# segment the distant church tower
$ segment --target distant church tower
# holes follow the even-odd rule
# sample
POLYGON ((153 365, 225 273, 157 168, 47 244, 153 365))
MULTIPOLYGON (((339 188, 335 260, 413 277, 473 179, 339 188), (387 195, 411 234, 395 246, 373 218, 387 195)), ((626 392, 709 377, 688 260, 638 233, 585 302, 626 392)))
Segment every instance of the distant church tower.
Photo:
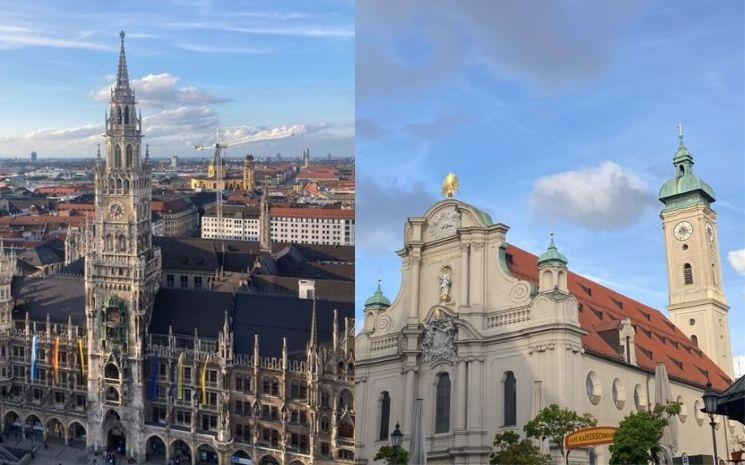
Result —
POLYGON ((733 364, 728 322, 728 305, 723 291, 716 218, 716 212, 710 208, 715 199, 714 192, 709 185, 693 174, 693 157, 685 147, 681 128, 679 145, 674 157, 675 177, 663 184, 658 197, 665 205, 661 213, 666 250, 669 290, 669 310, 672 320, 681 331, 694 341, 703 352, 713 360, 729 375, 733 376, 733 364))
POLYGON ((254 182, 254 158, 252 154, 247 154, 245 158, 244 168, 243 175, 243 189, 246 191, 253 191, 255 187, 254 182))
POLYGON ((85 287, 88 354, 88 446, 100 448, 124 446, 128 455, 141 462, 145 459, 144 419, 145 411, 144 335, 150 322, 154 298, 159 286, 161 269, 160 250, 152 246, 151 215, 150 211, 151 195, 150 168, 141 159, 141 117, 137 116, 134 92, 129 83, 124 46, 124 32, 120 32, 121 46, 116 84, 111 92, 110 110, 105 122, 105 161, 97 160, 95 168, 95 214, 92 233, 86 238, 85 287))

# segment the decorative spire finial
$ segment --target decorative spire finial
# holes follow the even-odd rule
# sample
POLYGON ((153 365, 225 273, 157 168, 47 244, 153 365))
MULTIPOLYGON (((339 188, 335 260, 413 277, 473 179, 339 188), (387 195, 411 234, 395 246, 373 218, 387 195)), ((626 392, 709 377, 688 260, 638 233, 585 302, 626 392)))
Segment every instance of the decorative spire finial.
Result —
POLYGON ((679 138, 679 144, 681 147, 685 144, 683 142, 684 134, 683 129, 683 125, 682 123, 678 123, 677 128, 678 126, 679 138))
POLYGON ((446 177, 442 185, 442 195, 447 198, 451 198, 458 192, 459 188, 459 181, 456 175, 451 172, 446 177))
POLYGON ((120 37, 121 41, 119 61, 117 77, 117 88, 124 88, 129 89, 129 83, 127 67, 125 51, 124 42, 125 32, 120 30, 120 37))

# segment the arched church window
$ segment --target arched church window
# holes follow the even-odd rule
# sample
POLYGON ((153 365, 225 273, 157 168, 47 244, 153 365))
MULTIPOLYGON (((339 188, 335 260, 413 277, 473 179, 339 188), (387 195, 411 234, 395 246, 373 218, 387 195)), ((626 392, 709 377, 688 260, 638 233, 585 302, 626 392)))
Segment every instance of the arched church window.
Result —
POLYGON ((124 235, 119 235, 117 238, 117 251, 122 252, 126 251, 126 239, 124 235))
POLYGON ((115 145, 114 150, 114 168, 120 168, 122 160, 121 159, 121 149, 119 145, 115 145))
POLYGON ((387 440, 389 435, 390 413, 390 396, 387 391, 383 391, 381 395, 380 402, 380 419, 379 440, 387 440))
POLYGON ((692 268, 690 264, 686 263, 683 267, 684 284, 689 285, 693 284, 693 279, 692 268))
POLYGON ((504 426, 512 426, 516 425, 516 379, 514 374, 511 370, 505 373, 504 390, 504 426))
POLYGON ((127 145, 126 150, 126 167, 129 168, 133 166, 133 150, 131 145, 127 145))
POLYGON ((129 108, 127 105, 124 110, 124 122, 125 124, 129 124, 129 108))
POLYGON ((111 234, 107 234, 105 240, 105 250, 110 251, 112 251, 114 247, 113 242, 113 237, 111 234))
POLYGON ((122 124, 122 112, 121 107, 117 107, 117 124, 122 124))
POLYGON ((451 386, 449 374, 445 373, 438 374, 438 377, 436 387, 436 398, 435 421, 435 433, 445 433, 449 431, 450 427, 450 396, 451 386))

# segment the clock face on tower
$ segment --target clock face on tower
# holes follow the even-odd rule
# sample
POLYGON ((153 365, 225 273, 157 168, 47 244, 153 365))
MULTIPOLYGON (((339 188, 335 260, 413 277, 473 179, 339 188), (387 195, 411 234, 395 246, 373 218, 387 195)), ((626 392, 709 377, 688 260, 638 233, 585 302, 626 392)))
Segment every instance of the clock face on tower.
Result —
POLYGON ((707 222, 705 226, 705 232, 707 237, 710 242, 713 242, 714 238, 714 229, 711 223, 707 222))
POLYGON ((675 236, 678 240, 682 241, 686 240, 690 238, 693 232, 693 228, 691 224, 687 221, 681 221, 675 226, 673 231, 675 236))
POLYGON ((110 206, 109 211, 110 217, 115 219, 119 219, 123 217, 124 215, 124 211, 122 205, 118 203, 114 203, 110 206))

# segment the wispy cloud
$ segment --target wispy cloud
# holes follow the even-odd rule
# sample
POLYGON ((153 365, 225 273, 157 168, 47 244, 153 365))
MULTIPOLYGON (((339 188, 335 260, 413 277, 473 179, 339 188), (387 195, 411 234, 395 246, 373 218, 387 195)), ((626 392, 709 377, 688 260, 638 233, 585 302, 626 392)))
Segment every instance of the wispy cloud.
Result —
POLYGON ((205 53, 236 54, 246 54, 257 55, 274 53, 274 51, 268 48, 238 47, 222 46, 200 45, 201 44, 185 43, 181 42, 172 44, 178 48, 190 51, 205 53))
POLYGON ((0 26, 0 47, 5 49, 35 47, 47 47, 65 49, 79 49, 115 52, 117 49, 111 46, 83 40, 50 36, 28 28, 15 26, 0 26))
POLYGON ((231 23, 223 22, 172 22, 164 24, 165 27, 177 29, 207 30, 259 35, 277 35, 284 36, 317 37, 319 38, 326 37, 349 38, 354 37, 354 28, 345 26, 313 26, 309 25, 289 26, 239 26, 231 23))

